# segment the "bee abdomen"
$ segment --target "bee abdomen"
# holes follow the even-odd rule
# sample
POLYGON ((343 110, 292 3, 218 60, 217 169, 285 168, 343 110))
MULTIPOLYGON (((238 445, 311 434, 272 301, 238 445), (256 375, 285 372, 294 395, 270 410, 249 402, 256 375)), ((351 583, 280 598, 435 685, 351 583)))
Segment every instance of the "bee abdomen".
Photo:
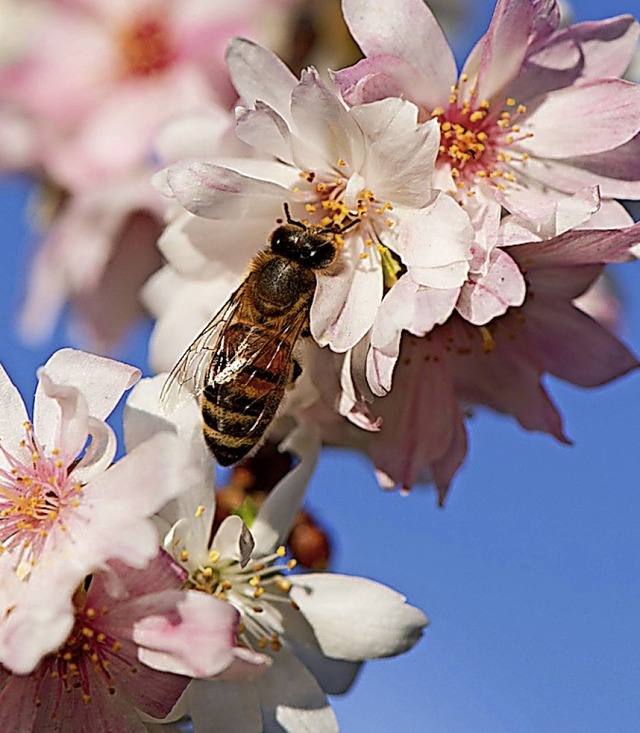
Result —
POLYGON ((245 384, 244 387, 226 384, 223 390, 218 385, 207 385, 201 397, 201 409, 203 421, 203 433, 206 443, 220 465, 225 466, 233 464, 245 456, 261 438, 277 411, 284 389, 278 385, 266 392, 256 393, 245 384))

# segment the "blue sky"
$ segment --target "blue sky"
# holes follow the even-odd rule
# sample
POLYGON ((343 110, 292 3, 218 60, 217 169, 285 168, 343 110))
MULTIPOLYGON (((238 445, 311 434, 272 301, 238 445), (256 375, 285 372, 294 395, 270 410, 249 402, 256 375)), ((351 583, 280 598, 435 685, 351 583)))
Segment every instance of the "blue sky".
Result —
MULTIPOLYGON (((548 437, 526 433, 508 419, 480 412, 470 422, 471 447, 468 461, 456 480, 445 509, 437 509, 433 492, 417 488, 406 498, 380 491, 365 459, 335 451, 327 451, 310 488, 309 501, 336 534, 336 571, 365 575, 394 586, 427 612, 432 622, 421 644, 405 657, 368 664, 352 692, 334 702, 345 733, 585 733, 632 733, 640 729, 640 544, 637 537, 640 514, 640 479, 636 461, 639 451, 640 373, 589 392, 550 379, 551 391, 562 408, 573 447, 561 446, 548 437)), ((0 359, 28 399, 33 392, 36 367, 65 342, 62 329, 50 342, 29 349, 18 341, 12 324, 25 275, 29 244, 22 213, 28 189, 26 182, 14 179, 0 184, 3 265, 0 292, 0 359)), ((640 347, 640 263, 614 270, 627 311, 624 339, 638 352, 640 347)), ((576 19, 598 18, 639 9, 638 0, 611 0, 607 3, 576 0, 576 19)), ((138 330, 118 356, 144 367, 144 329, 138 330)), ((490 16, 493 2, 475 0, 476 30, 460 43, 467 48, 490 16)))

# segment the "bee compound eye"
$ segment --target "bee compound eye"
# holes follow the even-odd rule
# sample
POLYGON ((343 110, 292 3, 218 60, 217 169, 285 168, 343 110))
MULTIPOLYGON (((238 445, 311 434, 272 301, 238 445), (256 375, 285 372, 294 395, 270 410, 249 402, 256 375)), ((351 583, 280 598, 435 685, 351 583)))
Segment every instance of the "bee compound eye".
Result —
POLYGON ((293 231, 291 226, 279 226, 271 233, 270 243, 271 249, 276 253, 284 255, 289 255, 296 245, 297 239, 297 232, 293 231))

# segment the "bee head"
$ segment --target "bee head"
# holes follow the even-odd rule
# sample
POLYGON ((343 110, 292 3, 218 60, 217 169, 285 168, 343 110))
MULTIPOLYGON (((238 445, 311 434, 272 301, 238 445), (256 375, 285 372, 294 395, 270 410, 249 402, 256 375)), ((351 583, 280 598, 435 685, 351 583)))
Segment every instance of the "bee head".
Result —
POLYGON ((337 249, 335 238, 335 233, 331 230, 313 226, 306 226, 296 222, 278 226, 273 232, 270 239, 270 243, 272 251, 311 269, 321 269, 329 266, 336 259, 337 249))

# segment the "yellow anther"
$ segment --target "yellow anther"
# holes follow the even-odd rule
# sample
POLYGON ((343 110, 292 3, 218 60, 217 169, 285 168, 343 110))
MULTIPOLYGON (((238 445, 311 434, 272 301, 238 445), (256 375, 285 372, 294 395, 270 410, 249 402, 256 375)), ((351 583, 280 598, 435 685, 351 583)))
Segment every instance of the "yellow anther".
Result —
POLYGON ((209 558, 210 562, 214 564, 217 563, 220 557, 220 553, 219 552, 215 550, 211 550, 209 554, 209 558))
POLYGON ((284 557, 286 554, 286 548, 282 545, 276 549, 276 554, 280 557, 284 557))
POLYGON ((201 517, 204 513, 205 509, 204 505, 199 505, 196 510, 194 516, 197 518, 201 517))
POLYGON ((515 106, 516 102, 517 101, 513 98, 511 97, 506 100, 506 104, 509 106, 515 106))
POLYGON ((486 110, 490 109, 490 102, 487 100, 482 100, 479 105, 479 107, 486 110))
POLYGON ((186 549, 181 551, 180 556, 180 560, 183 562, 187 562, 189 558, 189 553, 186 549))

